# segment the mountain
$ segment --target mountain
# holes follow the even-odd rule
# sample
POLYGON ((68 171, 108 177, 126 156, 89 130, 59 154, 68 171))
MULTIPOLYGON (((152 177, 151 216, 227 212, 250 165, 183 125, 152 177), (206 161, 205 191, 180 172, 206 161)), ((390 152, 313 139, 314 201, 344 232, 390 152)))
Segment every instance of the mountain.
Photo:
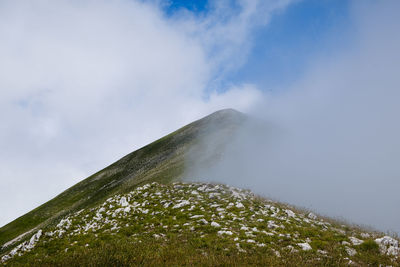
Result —
POLYGON ((206 146, 212 148, 206 156, 196 158, 206 166, 222 157, 224 148, 248 119, 244 114, 229 109, 218 111, 186 126, 128 155, 65 191, 53 199, 10 223, 0 229, 1 258, 3 263, 10 265, 50 265, 71 266, 94 265, 214 265, 274 265, 289 266, 372 264, 400 265, 398 240, 383 234, 336 222, 328 218, 322 218, 308 212, 255 196, 251 192, 223 185, 202 183, 182 182, 190 154, 206 146))
POLYGON ((48 225, 64 215, 70 212, 93 206, 110 196, 114 194, 128 191, 143 183, 155 181, 165 183, 180 179, 184 173, 185 156, 198 140, 217 133, 229 137, 244 119, 244 115, 231 109, 218 111, 204 118, 194 122, 134 152, 127 155, 116 162, 82 181, 68 189, 53 199, 1 228, 0 229, 0 244, 8 245, 12 243, 6 243, 16 238, 21 239, 28 235, 38 228, 48 225))

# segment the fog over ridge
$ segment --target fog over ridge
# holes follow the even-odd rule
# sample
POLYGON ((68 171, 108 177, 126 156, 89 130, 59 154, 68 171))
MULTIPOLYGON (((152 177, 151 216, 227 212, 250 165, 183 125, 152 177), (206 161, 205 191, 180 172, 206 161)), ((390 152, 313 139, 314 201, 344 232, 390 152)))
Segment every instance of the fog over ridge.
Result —
POLYGON ((303 78, 290 88, 285 88, 282 93, 266 94, 248 114, 264 122, 262 126, 247 125, 240 130, 235 139, 228 146, 221 161, 211 168, 203 168, 193 165, 188 175, 204 180, 220 182, 251 189, 257 193, 314 210, 325 215, 342 218, 354 223, 369 225, 379 230, 400 233, 399 191, 400 185, 400 126, 398 117, 400 113, 400 76, 398 72, 400 68, 400 38, 397 32, 400 21, 396 14, 400 7, 398 2, 393 1, 384 3, 370 3, 366 5, 355 4, 353 12, 358 16, 358 29, 356 47, 333 57, 322 58, 314 64, 303 78))

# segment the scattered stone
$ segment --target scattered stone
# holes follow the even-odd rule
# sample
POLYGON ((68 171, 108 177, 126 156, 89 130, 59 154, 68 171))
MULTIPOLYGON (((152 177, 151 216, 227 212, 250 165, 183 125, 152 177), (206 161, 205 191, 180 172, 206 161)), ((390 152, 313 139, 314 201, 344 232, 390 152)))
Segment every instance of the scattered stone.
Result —
POLYGON ((181 208, 185 206, 190 204, 191 203, 187 200, 184 200, 179 203, 173 206, 173 209, 181 208))
POLYGON ((216 227, 221 227, 221 225, 219 223, 215 222, 211 222, 211 226, 216 227))
POLYGON ((379 245, 380 249, 380 252, 383 254, 395 256, 397 256, 400 254, 399 241, 389 236, 383 236, 385 237, 375 239, 375 242, 379 245))
POLYGON ((357 246, 358 245, 362 244, 364 241, 359 239, 355 237, 349 237, 350 240, 352 244, 357 246))
POLYGON ((310 214, 309 212, 307 216, 309 219, 316 220, 317 218, 317 217, 314 213, 310 212, 310 214))
MULTIPOLYGON (((226 242, 231 241, 241 253, 250 252, 254 249, 261 250, 262 247, 269 247, 277 257, 281 257, 281 253, 271 248, 284 244, 291 253, 298 252, 293 246, 297 246, 304 251, 312 251, 311 240, 300 228, 296 229, 297 225, 302 228, 309 227, 316 231, 334 231, 343 235, 347 233, 339 226, 334 226, 317 218, 313 213, 299 214, 289 209, 281 209, 276 205, 255 202, 256 197, 249 192, 220 185, 206 184, 190 184, 176 183, 172 186, 153 183, 139 187, 129 193, 113 196, 97 207, 80 211, 62 219, 56 225, 36 232, 30 239, 19 244, 1 258, 1 262, 7 261, 16 255, 22 255, 36 246, 38 242, 45 242, 60 238, 74 238, 74 235, 83 235, 92 234, 96 237, 104 231, 114 235, 124 228, 140 223, 144 231, 137 231, 131 235, 135 242, 142 243, 141 237, 150 236, 163 242, 169 238, 165 231, 179 234, 190 231, 199 238, 204 238, 215 233, 226 242), (156 216, 160 216, 161 220, 157 223, 150 219, 156 216), (217 228, 211 231, 207 226, 210 222, 211 226, 217 228), (246 251, 239 245, 246 246, 246 251)), ((387 236, 374 240, 379 246, 381 253, 390 256, 394 259, 400 253, 398 240, 387 236)), ((349 257, 356 256, 357 250, 351 247, 359 245, 364 241, 353 236, 341 243, 349 257)), ((329 254, 323 250, 317 250, 314 259, 320 259, 329 254)), ((370 234, 361 232, 360 236, 364 239, 370 238, 370 234)), ((69 250, 64 246, 60 252, 69 250)), ((227 246, 224 250, 229 250, 227 246)))
POLYGON ((296 216, 294 212, 288 209, 286 210, 285 211, 288 217, 295 218, 296 216))
POLYGON ((230 231, 222 231, 224 230, 216 232, 219 234, 217 235, 225 235, 223 234, 228 235, 230 236, 234 234, 230 231))
POLYGON ((244 206, 241 202, 237 202, 235 206, 237 207, 235 208, 244 208, 244 206))
POLYGON ((307 243, 298 243, 297 245, 301 247, 303 249, 301 250, 307 251, 312 249, 312 247, 307 243))
POLYGON ((125 207, 129 205, 129 204, 126 199, 126 197, 122 197, 120 200, 119 204, 123 207, 125 207))
POLYGON ((352 257, 353 255, 354 257, 357 253, 357 251, 353 248, 347 247, 346 245, 345 249, 347 254, 352 257))

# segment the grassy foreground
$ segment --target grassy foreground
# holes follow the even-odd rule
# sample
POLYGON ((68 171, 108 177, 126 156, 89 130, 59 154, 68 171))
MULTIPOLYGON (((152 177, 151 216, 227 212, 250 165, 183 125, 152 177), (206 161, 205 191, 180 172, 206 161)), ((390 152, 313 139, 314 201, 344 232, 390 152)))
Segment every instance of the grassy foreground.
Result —
POLYGON ((95 207, 72 213, 60 220, 57 225, 49 226, 40 230, 28 241, 21 244, 3 258, 3 263, 9 266, 138 266, 167 266, 204 265, 237 266, 251 265, 272 266, 400 266, 398 242, 395 238, 389 243, 382 242, 382 236, 378 233, 367 232, 320 218, 311 213, 303 213, 285 205, 259 198, 250 192, 222 185, 193 183, 177 183, 166 185, 151 183, 137 188, 129 193, 114 195, 95 207))

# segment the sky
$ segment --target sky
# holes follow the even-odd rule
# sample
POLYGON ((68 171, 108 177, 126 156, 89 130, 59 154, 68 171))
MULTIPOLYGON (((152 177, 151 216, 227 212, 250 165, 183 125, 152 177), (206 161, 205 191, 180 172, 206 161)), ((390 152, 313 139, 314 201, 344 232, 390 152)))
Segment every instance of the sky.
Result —
MULTIPOLYGON (((265 186, 262 193, 287 201, 295 202, 335 216, 349 216, 350 220, 370 224, 381 229, 399 231, 399 217, 384 217, 393 212, 397 198, 393 188, 399 184, 400 171, 396 167, 399 145, 396 118, 399 81, 396 69, 400 69, 398 28, 400 24, 396 14, 400 7, 397 1, 270 0, 175 1, 171 0, 100 0, 18 1, 6 0, 0 2, 0 223, 1 226, 43 203, 84 178, 131 152, 192 121, 219 109, 230 107, 280 125, 291 134, 273 154, 263 155, 275 159, 283 157, 288 164, 298 162, 292 151, 306 151, 302 167, 296 173, 283 171, 283 165, 277 163, 270 176, 301 179, 317 164, 316 173, 309 181, 315 183, 315 177, 331 166, 315 160, 315 154, 336 154, 325 161, 337 163, 337 173, 329 178, 340 176, 355 183, 350 177, 369 176, 368 196, 380 196, 384 206, 371 205, 372 209, 381 209, 380 220, 368 218, 367 205, 352 205, 345 211, 340 209, 342 202, 332 205, 316 196, 293 196, 293 192, 285 191, 275 195, 265 186), (359 167, 350 173, 337 161, 343 150, 358 151, 349 155, 348 161, 359 167), (367 145, 371 154, 381 158, 364 157, 367 145), (378 192, 372 190, 378 182, 383 186, 378 192), (370 168, 363 168, 369 160, 373 161, 370 168), (341 129, 337 135, 333 135, 334 129, 341 129), (383 167, 388 175, 382 177, 383 167), (356 209, 364 211, 354 215, 356 209)), ((259 171, 249 187, 259 186, 259 171)), ((264 178, 262 185, 274 182, 264 178)), ((350 189, 348 196, 355 193, 350 189)))

